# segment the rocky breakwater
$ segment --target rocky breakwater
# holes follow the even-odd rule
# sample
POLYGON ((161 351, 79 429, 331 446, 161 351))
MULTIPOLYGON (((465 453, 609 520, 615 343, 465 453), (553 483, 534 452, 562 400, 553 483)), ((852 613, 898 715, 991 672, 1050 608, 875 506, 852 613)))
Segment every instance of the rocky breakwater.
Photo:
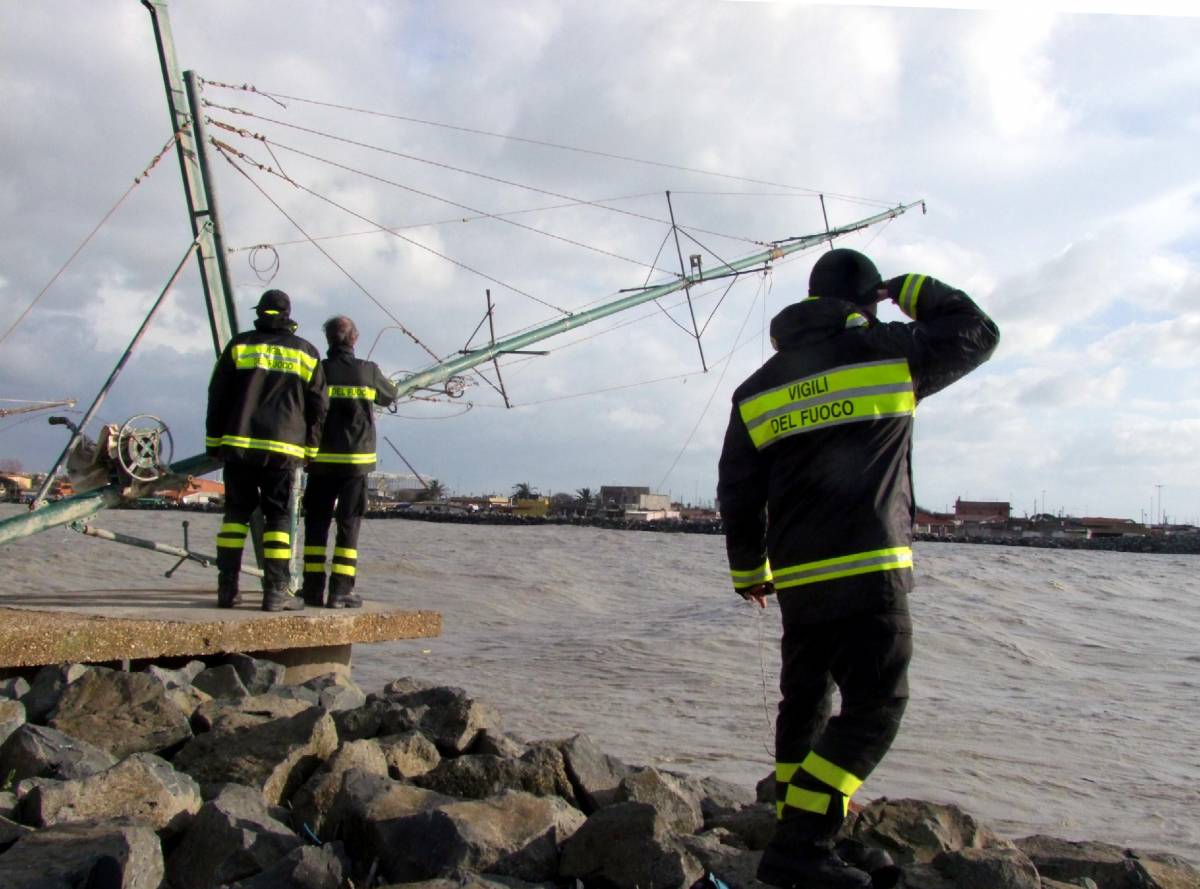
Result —
MULTIPOLYGON (((773 781, 766 777, 755 791, 716 780, 626 764, 598 749, 586 736, 526 742, 503 731, 497 711, 456 688, 432 687, 401 678, 370 696, 332 673, 297 685, 282 684, 281 666, 236 654, 213 662, 130 672, 75 665, 46 667, 32 677, 0 681, 0 888, 161 889, 340 889, 399 885, 442 887, 687 887, 715 872, 731 887, 758 888, 753 872, 774 825, 773 781)), ((1041 836, 1005 840, 956 807, 921 801, 879 799, 863 808, 845 828, 848 836, 890 853, 911 889, 1030 889, 1071 885, 1111 889, 1200 889, 1200 872, 1177 857, 1041 836)))

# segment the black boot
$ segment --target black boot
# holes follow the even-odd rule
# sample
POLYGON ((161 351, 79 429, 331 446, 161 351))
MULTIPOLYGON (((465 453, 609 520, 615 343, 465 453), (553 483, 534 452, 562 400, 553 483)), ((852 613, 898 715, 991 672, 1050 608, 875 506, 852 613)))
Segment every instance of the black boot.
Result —
POLYGON ((324 577, 306 577, 302 587, 302 594, 305 605, 318 608, 325 605, 324 577))
POLYGON ((238 588, 237 575, 229 576, 220 573, 218 580, 217 602, 218 608, 232 608, 243 601, 238 588))
POLYGON ((286 588, 273 587, 264 590, 262 610, 271 612, 304 610, 305 605, 303 598, 291 594, 286 588))
POLYGON ((836 855, 828 843, 810 845, 792 845, 785 853, 771 844, 764 851, 755 875, 759 881, 785 889, 872 889, 872 879, 867 873, 851 866, 836 855))
POLYGON ((326 605, 327 608, 335 609, 342 608, 360 608, 363 604, 363 599, 358 595, 352 592, 339 593, 331 592, 326 605))
POLYGON ((852 866, 869 874, 871 878, 874 889, 890 889, 898 884, 902 875, 901 869, 895 865, 891 856, 885 850, 870 846, 858 840, 847 838, 837 840, 834 850, 838 857, 852 866))

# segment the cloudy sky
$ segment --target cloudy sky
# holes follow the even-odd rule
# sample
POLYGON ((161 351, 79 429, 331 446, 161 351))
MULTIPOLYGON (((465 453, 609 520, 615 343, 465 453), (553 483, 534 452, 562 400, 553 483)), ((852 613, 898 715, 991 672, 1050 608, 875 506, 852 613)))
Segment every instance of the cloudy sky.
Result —
MULTIPOLYGON (((170 10, 181 65, 205 79, 206 117, 246 132, 211 131, 245 157, 213 160, 241 323, 268 282, 291 293, 302 332, 321 346, 320 322, 334 312, 351 314, 363 332, 360 347, 390 373, 419 370, 462 349, 481 321, 490 288, 498 336, 546 322, 679 271, 665 193, 670 190, 684 257, 701 253, 706 267, 759 251, 761 243, 823 229, 820 194, 834 226, 903 202, 925 200, 920 210, 841 241, 873 256, 884 275, 927 273, 967 290, 1001 325, 1002 343, 991 363, 920 407, 914 459, 918 502, 942 510, 957 498, 1011 500, 1016 515, 1042 509, 1123 517, 1200 521, 1200 90, 1200 18, 1112 14, 1121 4, 1060 3, 1057 12, 737 2, 253 2, 177 0, 170 10)), ((64 271, 63 266, 171 136, 148 12, 135 0, 38 3, 0 3, 0 398, 92 400, 190 242, 177 163, 170 154, 123 201, 64 271)), ((411 402, 380 428, 419 470, 461 493, 508 492, 520 481, 546 492, 638 483, 691 502, 711 500, 731 390, 769 354, 764 327, 774 313, 804 295, 813 250, 777 264, 770 274, 695 288, 692 297, 708 373, 703 372, 688 305, 672 297, 545 342, 547 357, 511 356, 501 368, 512 411, 487 381, 471 373, 461 399, 411 402)), ((198 454, 212 348, 193 262, 99 414, 108 423, 151 412, 172 428, 176 458, 198 454)), ((0 419, 0 456, 45 469, 66 441, 39 413, 0 419)), ((381 441, 381 468, 404 472, 400 459, 381 441)))

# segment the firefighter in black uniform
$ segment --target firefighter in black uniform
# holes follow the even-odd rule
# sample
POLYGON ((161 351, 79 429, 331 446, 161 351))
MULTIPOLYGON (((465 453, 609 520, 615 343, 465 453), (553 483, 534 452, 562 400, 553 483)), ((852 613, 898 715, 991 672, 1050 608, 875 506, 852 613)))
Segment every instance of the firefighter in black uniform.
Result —
POLYGON ((218 607, 229 608, 241 602, 238 578, 251 515, 261 506, 264 524, 263 547, 263 611, 302 610, 304 601, 288 594, 292 541, 290 535, 289 500, 294 470, 308 457, 315 454, 326 409, 325 382, 318 351, 310 342, 294 334, 297 325, 290 319, 290 298, 281 290, 267 290, 259 300, 254 330, 239 333, 230 340, 216 363, 209 387, 206 426, 206 452, 224 461, 225 513, 217 538, 218 607))
POLYGON ((776 726, 777 825, 757 871, 760 880, 780 887, 871 887, 867 870, 886 861, 847 863, 834 848, 834 838, 848 812, 850 798, 883 757, 896 735, 908 697, 906 674, 913 643, 907 596, 912 586, 913 499, 910 458, 916 402, 952 383, 985 361, 998 343, 998 328, 966 294, 928 276, 909 274, 883 282, 871 259, 851 249, 826 252, 810 272, 809 298, 784 308, 771 322, 770 334, 777 353, 736 389, 719 467, 718 492, 734 589, 763 608, 768 594, 777 593, 783 622, 781 694, 776 726), (876 302, 891 298, 912 321, 881 323, 875 317, 876 302), (829 719, 834 685, 841 695, 841 712, 829 719))
POLYGON ((397 389, 375 363, 353 356, 359 332, 350 318, 336 315, 323 325, 329 348, 322 364, 330 403, 318 452, 307 462, 308 477, 304 498, 305 521, 303 597, 306 604, 334 608, 361 608, 362 598, 353 592, 357 570, 357 539, 367 503, 367 475, 376 467, 376 437, 373 406, 389 407, 397 398, 397 389), (327 602, 325 598, 327 541, 330 524, 336 518, 336 532, 327 602))

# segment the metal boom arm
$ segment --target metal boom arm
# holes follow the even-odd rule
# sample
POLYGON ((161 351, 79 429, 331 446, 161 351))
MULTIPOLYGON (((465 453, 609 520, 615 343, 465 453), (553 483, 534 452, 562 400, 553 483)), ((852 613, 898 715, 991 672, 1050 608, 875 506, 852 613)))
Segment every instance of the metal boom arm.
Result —
MULTIPOLYGON (((632 294, 498 341, 459 357, 439 363, 398 381, 399 396, 405 396, 418 389, 430 387, 505 353, 510 352, 672 293, 703 282, 707 276, 699 275, 682 276, 677 280, 632 294)), ((710 271, 707 277, 739 272, 763 263, 769 263, 796 252, 896 217, 924 203, 917 201, 898 206, 850 224, 821 233, 803 236, 779 243, 770 249, 724 264, 710 271)))

